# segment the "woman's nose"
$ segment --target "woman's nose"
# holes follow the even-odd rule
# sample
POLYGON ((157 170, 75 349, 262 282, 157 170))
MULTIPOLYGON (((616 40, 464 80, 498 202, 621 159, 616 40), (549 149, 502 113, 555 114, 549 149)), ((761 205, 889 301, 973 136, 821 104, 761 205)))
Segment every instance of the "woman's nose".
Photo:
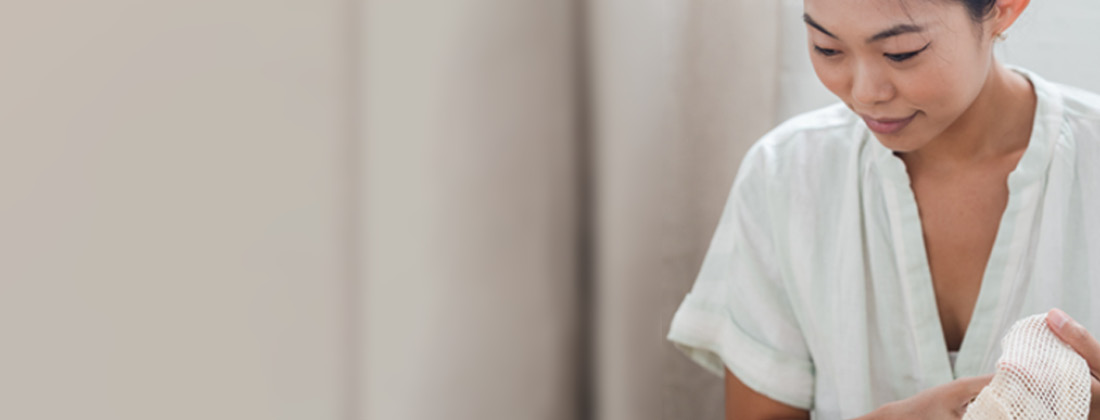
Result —
POLYGON ((879 104, 889 101, 894 96, 895 90, 889 78, 885 75, 883 71, 872 66, 859 66, 854 73, 852 84, 852 97, 855 102, 861 105, 868 106, 879 104))

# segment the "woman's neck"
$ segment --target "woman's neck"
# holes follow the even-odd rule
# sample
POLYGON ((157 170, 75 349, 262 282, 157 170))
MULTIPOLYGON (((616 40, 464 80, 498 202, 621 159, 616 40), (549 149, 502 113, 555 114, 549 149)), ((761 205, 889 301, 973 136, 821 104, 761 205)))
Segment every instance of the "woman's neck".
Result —
POLYGON ((939 136, 920 149, 907 153, 902 156, 907 163, 921 162, 948 165, 960 164, 969 166, 974 163, 1022 153, 1028 143, 1036 105, 1036 97, 1030 82, 1022 75, 995 61, 981 91, 968 109, 939 136))

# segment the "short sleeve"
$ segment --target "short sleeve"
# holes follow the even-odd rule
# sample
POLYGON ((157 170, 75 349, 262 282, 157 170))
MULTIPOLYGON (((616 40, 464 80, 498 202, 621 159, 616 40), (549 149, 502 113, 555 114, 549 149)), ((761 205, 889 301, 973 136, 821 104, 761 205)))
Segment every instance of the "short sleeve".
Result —
POLYGON ((807 410, 812 408, 814 369, 806 343, 781 276, 775 250, 778 244, 773 240, 771 225, 782 220, 770 220, 773 213, 766 196, 767 184, 771 177, 767 170, 767 155, 762 144, 758 143, 750 149, 741 166, 694 284, 674 315, 667 339, 690 358, 713 373, 725 377, 723 365, 749 387, 777 401, 807 410))

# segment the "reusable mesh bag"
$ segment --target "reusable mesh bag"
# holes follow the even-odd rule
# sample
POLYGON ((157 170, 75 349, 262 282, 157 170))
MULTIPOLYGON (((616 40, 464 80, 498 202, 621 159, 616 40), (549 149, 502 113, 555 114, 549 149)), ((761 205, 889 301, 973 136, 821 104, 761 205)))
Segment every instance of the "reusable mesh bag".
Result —
POLYGON ((993 379, 967 407, 963 420, 990 420, 1013 419, 1034 420, 1057 419, 1071 420, 1087 418, 1090 404, 1090 374, 1085 360, 1050 331, 1045 322, 1046 314, 1037 314, 1017 321, 1002 340, 1002 355, 998 361, 993 379))

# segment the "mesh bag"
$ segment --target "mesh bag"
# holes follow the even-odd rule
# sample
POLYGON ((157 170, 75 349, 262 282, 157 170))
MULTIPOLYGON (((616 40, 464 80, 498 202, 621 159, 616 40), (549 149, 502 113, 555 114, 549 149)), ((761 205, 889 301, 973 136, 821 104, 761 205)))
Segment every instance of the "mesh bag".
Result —
POLYGON ((1016 322, 1002 340, 1003 353, 997 363, 995 375, 992 380, 967 407, 963 420, 1022 419, 1030 420, 1051 419, 1086 419, 1089 411, 1091 382, 1088 366, 1082 357, 1050 331, 1045 322, 1046 314, 1036 314, 1016 322))

